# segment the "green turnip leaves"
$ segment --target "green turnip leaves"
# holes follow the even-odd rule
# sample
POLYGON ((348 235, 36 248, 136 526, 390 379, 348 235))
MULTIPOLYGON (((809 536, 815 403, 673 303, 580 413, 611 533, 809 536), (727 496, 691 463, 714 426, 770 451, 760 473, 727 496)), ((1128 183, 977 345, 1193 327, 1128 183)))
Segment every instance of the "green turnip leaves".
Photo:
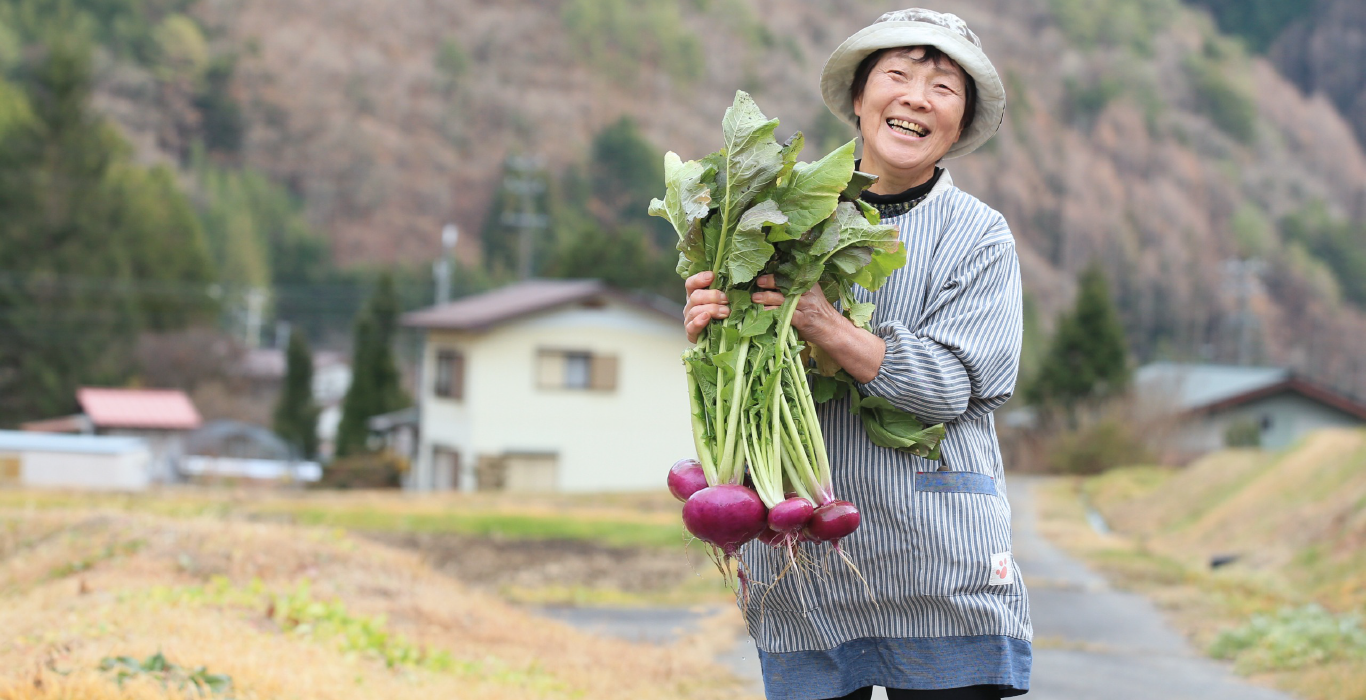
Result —
POLYGON ((883 399, 862 399, 853 380, 817 348, 805 348, 790 326, 798 299, 817 284, 854 324, 870 331, 874 305, 856 300, 855 287, 876 291, 907 259, 896 227, 881 224, 877 211, 857 198, 877 177, 855 171, 853 140, 810 164, 797 160, 805 141, 799 132, 782 145, 773 136, 779 121, 765 117, 751 98, 741 90, 722 120, 724 148, 695 161, 684 161, 672 151, 665 158, 666 197, 653 200, 648 213, 668 219, 679 234, 677 272, 685 278, 702 271, 716 272, 712 287, 727 292, 730 316, 710 324, 696 346, 685 353, 697 455, 710 485, 740 483, 748 472, 763 502, 771 507, 793 489, 824 503, 832 499, 829 464, 813 403, 848 396, 873 443, 923 456, 934 454, 944 426, 927 427, 883 399), (767 310, 749 300, 759 275, 771 273, 786 300, 780 308, 767 310))

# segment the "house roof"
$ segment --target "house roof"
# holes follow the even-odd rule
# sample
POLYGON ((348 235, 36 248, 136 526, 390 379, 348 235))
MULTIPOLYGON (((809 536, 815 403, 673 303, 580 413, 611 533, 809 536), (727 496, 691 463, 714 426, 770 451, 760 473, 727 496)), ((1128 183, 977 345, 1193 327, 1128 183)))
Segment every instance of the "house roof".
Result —
POLYGON ((89 419, 83 414, 78 413, 66 416, 42 420, 30 421, 21 423, 19 427, 21 431, 46 433, 67 433, 82 434, 90 432, 89 419))
POLYGON ((0 431, 0 451, 17 452, 40 452, 102 454, 125 454, 131 452, 146 450, 146 444, 140 437, 77 435, 15 431, 0 431))
POLYGON ((654 296, 630 294, 613 288, 599 280, 528 280, 438 306, 407 313, 402 318, 403 325, 416 328, 450 330, 481 331, 525 316, 571 304, 613 299, 677 321, 682 321, 682 306, 654 296))
POLYGON ((1135 384, 1139 390, 1152 396, 1169 396, 1176 409, 1187 412, 1215 412, 1285 392, 1297 393, 1366 421, 1366 404, 1357 399, 1307 381, 1285 368, 1166 363, 1154 363, 1138 369, 1135 375, 1135 384))
POLYGON ((202 418, 184 391, 174 390, 117 389, 85 387, 78 390, 77 400, 96 428, 119 428, 175 430, 192 430, 201 426, 202 418))

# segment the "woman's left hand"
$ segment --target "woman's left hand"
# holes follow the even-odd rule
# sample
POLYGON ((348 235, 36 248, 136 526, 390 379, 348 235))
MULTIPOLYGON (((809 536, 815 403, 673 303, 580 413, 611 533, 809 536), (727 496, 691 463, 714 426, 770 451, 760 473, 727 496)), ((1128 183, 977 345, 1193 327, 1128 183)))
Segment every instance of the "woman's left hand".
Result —
MULTIPOLYGON (((822 339, 830 337, 839 331, 841 325, 852 325, 826 298, 818 284, 799 298, 792 319, 792 326, 804 340, 822 346, 822 339)), ((758 287, 766 291, 757 292, 752 295, 752 300, 768 309, 779 308, 785 301, 784 295, 777 290, 776 281, 771 273, 757 277, 756 283, 758 287)))
MULTIPOLYGON (((852 377, 865 384, 878 375, 886 350, 885 342, 878 336, 856 326, 832 306, 818 285, 799 297, 792 319, 792 326, 803 340, 820 348, 852 377)), ((773 275, 762 275, 755 281, 762 291, 752 294, 752 300, 768 309, 778 308, 786 298, 777 289, 773 275)))

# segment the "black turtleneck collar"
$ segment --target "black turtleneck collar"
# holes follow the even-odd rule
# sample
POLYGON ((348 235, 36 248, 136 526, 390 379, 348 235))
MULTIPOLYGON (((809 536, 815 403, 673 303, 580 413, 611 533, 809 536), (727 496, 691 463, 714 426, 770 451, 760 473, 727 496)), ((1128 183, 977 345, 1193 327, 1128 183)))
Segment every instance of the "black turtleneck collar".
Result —
MULTIPOLYGON (((865 202, 873 206, 884 220, 907 212, 923 201, 938 181, 944 171, 942 167, 936 167, 933 176, 926 182, 895 194, 877 194, 870 191, 864 191, 860 198, 865 202)), ((856 161, 856 169, 861 161, 856 161)))

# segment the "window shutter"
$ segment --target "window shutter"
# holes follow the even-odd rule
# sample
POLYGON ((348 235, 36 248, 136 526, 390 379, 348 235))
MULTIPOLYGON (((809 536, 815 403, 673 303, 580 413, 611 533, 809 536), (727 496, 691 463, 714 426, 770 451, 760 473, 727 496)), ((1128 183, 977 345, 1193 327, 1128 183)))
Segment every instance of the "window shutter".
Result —
POLYGON ((19 485, 21 481, 22 471, 20 457, 19 455, 0 455, 0 485, 19 485))
POLYGON ((598 391, 615 391, 617 386, 618 360, 616 356, 594 355, 592 359, 590 381, 590 389, 598 391))
POLYGON ((450 394, 453 399, 463 401, 464 397, 465 367, 465 359, 463 353, 458 352, 453 355, 450 372, 450 394))
POLYGON ((543 389, 558 389, 564 387, 565 363, 564 353, 542 349, 538 354, 537 363, 537 387, 543 389))

